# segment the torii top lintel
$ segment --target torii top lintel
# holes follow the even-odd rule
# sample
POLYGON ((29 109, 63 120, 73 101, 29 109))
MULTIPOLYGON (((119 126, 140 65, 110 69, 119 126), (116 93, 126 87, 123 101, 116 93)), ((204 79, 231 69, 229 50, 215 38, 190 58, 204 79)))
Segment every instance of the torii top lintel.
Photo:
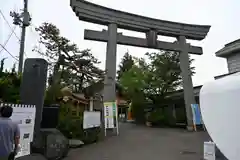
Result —
POLYGON ((94 23, 103 25, 107 25, 111 23, 116 23, 119 28, 141 32, 147 33, 148 31, 153 30, 159 35, 174 37, 185 36, 187 39, 200 40, 204 39, 209 31, 211 26, 207 25, 197 25, 180 23, 162 20, 146 17, 142 16, 121 11, 116 10, 98 5, 84 0, 70 0, 70 4, 73 10, 77 16, 80 20, 94 23))

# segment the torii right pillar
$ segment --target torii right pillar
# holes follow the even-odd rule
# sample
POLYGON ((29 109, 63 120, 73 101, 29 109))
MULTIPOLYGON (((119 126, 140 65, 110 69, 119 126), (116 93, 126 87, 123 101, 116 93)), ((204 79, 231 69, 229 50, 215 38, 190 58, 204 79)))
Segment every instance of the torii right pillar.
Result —
POLYGON ((193 84, 191 75, 189 58, 188 53, 188 45, 186 42, 186 37, 184 36, 179 36, 178 39, 178 43, 180 44, 182 51, 181 49, 179 60, 180 58, 180 62, 181 74, 183 80, 184 96, 185 106, 187 122, 187 129, 192 131, 193 129, 193 117, 192 113, 191 104, 196 104, 196 101, 194 95, 193 84))

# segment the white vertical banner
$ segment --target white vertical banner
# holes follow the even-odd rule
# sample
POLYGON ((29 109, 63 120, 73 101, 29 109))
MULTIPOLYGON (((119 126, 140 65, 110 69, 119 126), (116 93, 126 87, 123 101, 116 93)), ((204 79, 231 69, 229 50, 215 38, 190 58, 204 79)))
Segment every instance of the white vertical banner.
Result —
POLYGON ((110 128, 115 128, 114 123, 113 107, 113 106, 111 102, 107 102, 105 103, 104 104, 104 113, 105 125, 105 129, 110 128))

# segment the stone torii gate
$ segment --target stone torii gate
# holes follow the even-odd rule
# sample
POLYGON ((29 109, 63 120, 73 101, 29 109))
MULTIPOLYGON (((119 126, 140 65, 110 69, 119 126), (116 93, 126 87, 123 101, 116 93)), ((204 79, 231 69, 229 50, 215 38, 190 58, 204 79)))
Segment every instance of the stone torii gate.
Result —
POLYGON ((166 50, 175 51, 180 52, 180 67, 182 72, 186 113, 187 117, 188 129, 192 130, 192 117, 191 104, 195 104, 192 80, 189 68, 189 64, 188 53, 200 55, 203 53, 201 47, 192 46, 186 42, 186 39, 197 40, 203 40, 206 36, 210 29, 210 25, 197 25, 180 23, 162 20, 155 19, 133 14, 116 10, 85 1, 86 0, 70 0, 70 4, 72 8, 79 20, 109 26, 107 31, 102 31, 85 30, 84 37, 85 39, 99 41, 107 42, 106 65, 106 75, 104 84, 103 99, 104 102, 111 102, 116 100, 115 89, 116 67, 116 50, 117 44, 129 45, 134 46, 166 50), (120 33, 117 33, 117 28, 125 29, 145 33, 147 38, 144 38, 125 36, 120 33), (156 40, 158 35, 174 37, 178 40, 172 43, 156 40))

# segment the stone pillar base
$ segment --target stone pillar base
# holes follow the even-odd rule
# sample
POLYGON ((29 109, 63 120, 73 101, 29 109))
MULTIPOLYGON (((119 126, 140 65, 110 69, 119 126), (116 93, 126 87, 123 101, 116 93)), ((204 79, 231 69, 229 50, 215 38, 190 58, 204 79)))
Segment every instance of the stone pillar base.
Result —
POLYGON ((148 127, 152 127, 152 123, 150 122, 146 122, 146 126, 148 127))
POLYGON ((117 128, 110 128, 112 129, 107 129, 106 132, 106 137, 110 137, 117 136, 117 128))
POLYGON ((187 130, 193 132, 191 131, 195 131, 194 130, 193 126, 189 126, 189 124, 186 128, 187 130))
POLYGON ((33 154, 29 155, 17 158, 17 160, 34 160, 32 159, 39 160, 46 160, 48 159, 43 156, 44 155, 38 154, 33 154))

